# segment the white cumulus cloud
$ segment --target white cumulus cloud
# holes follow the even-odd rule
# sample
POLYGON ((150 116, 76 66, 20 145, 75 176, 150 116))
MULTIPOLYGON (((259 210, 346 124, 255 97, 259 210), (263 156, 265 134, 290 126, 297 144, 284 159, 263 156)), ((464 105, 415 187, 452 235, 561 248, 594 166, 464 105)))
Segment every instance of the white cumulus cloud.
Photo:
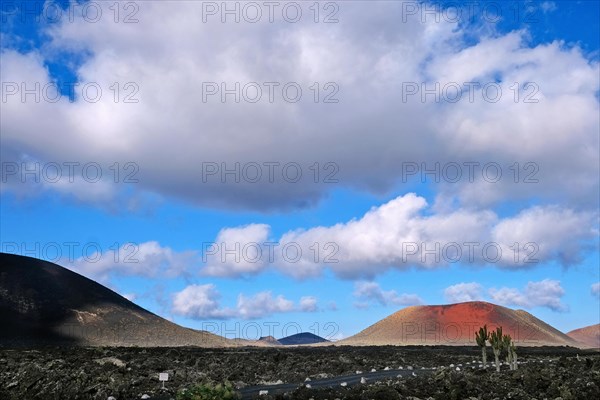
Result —
POLYGON ((493 288, 489 289, 489 294, 492 301, 502 305, 522 307, 526 308, 545 307, 555 311, 567 311, 568 307, 560 301, 565 292, 558 280, 545 279, 538 282, 529 282, 523 290, 512 288, 503 287, 499 289, 493 288))
POLYGON ((281 313, 295 311, 294 303, 281 295, 273 296, 272 292, 268 291, 264 291, 250 297, 241 294, 238 296, 237 307, 237 311, 239 316, 245 319, 259 318, 277 313, 281 313))
POLYGON ((600 297, 600 282, 598 282, 591 285, 591 293, 596 296, 600 297))
POLYGON ((206 318, 216 318, 218 319, 231 317, 235 315, 235 311, 230 309, 221 309, 219 305, 219 300, 220 296, 214 284, 207 284, 203 285, 192 285, 188 286, 181 291, 176 293, 173 298, 172 312, 178 315, 183 315, 188 317, 201 319, 206 318))
POLYGON ((452 303, 474 301, 482 300, 483 296, 483 287, 479 283, 473 282, 468 283, 461 283, 447 287, 444 291, 444 295, 447 301, 452 303))
POLYGON ((297 305, 282 295, 275 295, 270 291, 263 291, 250 296, 239 293, 235 307, 222 307, 221 302, 221 295, 214 284, 208 284, 200 285, 194 284, 186 287, 182 290, 173 294, 172 310, 174 314, 196 319, 220 319, 239 318, 248 320, 261 318, 280 313, 297 312, 313 312, 317 310, 317 299, 312 296, 303 296, 297 305))
POLYGON ((545 262, 557 261, 566 267, 578 263, 585 251, 595 245, 590 241, 599 235, 594 224, 598 217, 590 212, 576 211, 555 206, 537 206, 523 210, 514 216, 503 218, 492 212, 463 209, 447 212, 430 212, 425 199, 412 193, 398 197, 378 207, 374 207, 360 218, 329 226, 319 226, 304 230, 288 231, 278 241, 283 244, 293 243, 304 250, 300 259, 292 262, 283 257, 276 259, 276 267, 293 277, 304 278, 318 275, 326 268, 340 276, 349 278, 372 277, 390 268, 404 269, 413 266, 428 269, 444 267, 453 263, 461 263, 469 265, 491 265, 503 268, 532 268, 545 262), (322 247, 329 246, 332 257, 315 260, 314 253, 306 249, 314 248, 315 243, 322 247))
POLYGON ((528 282, 524 289, 520 289, 512 287, 490 288, 486 290, 483 285, 476 282, 460 283, 447 287, 444 291, 446 300, 453 303, 457 302, 476 301, 488 301, 498 304, 511 307, 521 307, 529 309, 537 307, 545 307, 555 311, 567 311, 569 307, 560 301, 565 293, 559 280, 546 279, 539 281, 532 281, 528 282))
POLYGON ((409 193, 372 208, 361 217, 329 226, 318 226, 302 230, 290 230, 277 239, 271 239, 271 227, 265 223, 223 228, 212 242, 205 243, 201 249, 177 251, 153 241, 136 244, 124 244, 118 249, 75 260, 71 269, 105 282, 111 274, 172 277, 181 276, 188 278, 198 273, 207 276, 233 278, 253 276, 269 269, 276 269, 294 278, 303 279, 318 276, 328 269, 341 278, 356 279, 370 279, 390 269, 404 269, 412 267, 427 269, 442 268, 455 263, 476 266, 493 266, 505 269, 527 269, 554 261, 566 267, 578 264, 589 249, 597 247, 593 240, 599 236, 594 223, 598 217, 592 213, 553 206, 536 206, 520 211, 515 215, 502 218, 493 212, 462 209, 449 212, 435 212, 422 197, 409 193))
POLYGON ((313 296, 305 296, 300 299, 300 308, 302 311, 309 312, 314 312, 318 310, 317 304, 318 302, 317 298, 313 296))
POLYGON ((200 259, 196 250, 178 252, 167 246, 161 246, 156 240, 140 243, 125 243, 117 248, 104 249, 97 243, 85 243, 75 249, 81 252, 81 248, 88 248, 91 252, 75 259, 64 258, 62 264, 69 269, 95 280, 107 283, 113 275, 130 276, 140 276, 152 278, 163 278, 188 277, 194 273, 193 268, 199 266, 200 259))
MULTIPOLYGON (((92 161, 104 164, 137 162, 139 181, 132 190, 185 200, 202 206, 266 211, 312 207, 333 188, 344 187, 382 194, 401 184, 403 162, 414 161, 432 168, 435 163, 480 163, 473 183, 463 177, 457 184, 439 184, 440 204, 455 200, 466 206, 490 206, 506 200, 525 201, 533 197, 547 202, 576 204, 587 209, 596 208, 598 153, 598 62, 578 48, 559 41, 532 45, 526 30, 501 33, 490 27, 473 33, 470 26, 431 15, 423 22, 420 13, 406 19, 403 2, 386 2, 370 8, 362 2, 340 2, 339 23, 314 24, 305 8, 303 21, 291 25, 278 16, 276 23, 268 22, 266 9, 259 23, 221 23, 219 14, 202 24, 203 2, 139 2, 138 23, 115 23, 111 17, 91 23, 80 17, 42 26, 48 40, 40 48, 20 52, 11 47, 2 48, 1 82, 25 83, 28 88, 53 81, 46 64, 73 54, 82 61, 72 65, 80 87, 97 83, 104 91, 98 103, 86 102, 80 92, 74 102, 62 97, 57 103, 21 101, 21 92, 6 98, 1 124, 3 161, 16 161, 27 155, 45 162, 92 161), (259 103, 223 101, 218 94, 207 99, 202 90, 207 82, 225 83, 228 89, 251 82, 277 82, 276 100, 270 102, 266 85, 259 103), (473 102, 466 93, 455 103, 421 99, 421 93, 403 99, 406 83, 443 87, 477 81, 473 102), (483 178, 480 167, 492 160, 503 167, 503 180, 491 183, 483 178), (281 89, 291 81, 303 89, 303 98, 296 103, 284 102, 281 89), (494 104, 483 98, 481 86, 499 81, 503 95, 494 104), (119 83, 122 96, 132 92, 125 85, 135 83, 137 103, 114 102, 114 84, 119 83), (287 162, 297 162, 302 168, 302 180, 290 184, 282 170, 287 162), (536 164, 535 183, 523 183, 530 171, 523 167, 528 163, 536 164), (245 168, 251 163, 262 165, 262 178, 255 182, 256 171, 245 168), (319 84, 321 101, 314 104, 314 82, 319 84), (323 96, 334 93, 338 103, 323 103, 323 96), (517 183, 508 168, 519 162, 517 183), (219 172, 207 176, 206 165, 219 166, 219 172), (320 173, 315 184, 313 164, 318 161, 320 173), (275 163, 272 179, 264 163, 275 163), (336 185, 323 181, 332 172, 336 185), (523 102, 533 92, 536 103, 523 102), (513 83, 519 84, 517 101, 513 83)), ((12 32, 2 33, 8 43, 19 41, 12 32)), ((113 201, 103 187, 100 201, 113 201)), ((106 2, 102 15, 113 15, 106 2)), ((73 186, 73 190, 86 192, 87 186, 73 186)), ((544 2, 541 8, 551 10, 551 2, 544 2)), ((66 193, 61 185, 49 186, 66 193)), ((84 192, 78 198, 91 200, 84 192)))
POLYGON ((360 301, 354 304, 359 308, 367 308, 372 303, 377 303, 384 306, 393 305, 401 305, 405 306, 410 305, 417 305, 425 303, 417 294, 407 294, 405 293, 399 294, 394 290, 383 290, 378 283, 362 281, 355 284, 355 288, 353 295, 360 301))
POLYGON ((223 277, 239 276, 256 273, 262 271, 268 264, 271 257, 268 239, 270 227, 264 224, 251 224, 246 226, 233 228, 225 228, 220 231, 214 242, 208 243, 203 247, 203 260, 205 263, 203 270, 204 275, 223 277))

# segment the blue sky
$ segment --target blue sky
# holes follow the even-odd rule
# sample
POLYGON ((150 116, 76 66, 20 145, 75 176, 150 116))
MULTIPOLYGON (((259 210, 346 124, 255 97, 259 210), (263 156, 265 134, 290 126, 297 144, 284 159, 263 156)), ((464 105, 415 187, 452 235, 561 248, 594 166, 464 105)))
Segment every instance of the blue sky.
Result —
POLYGON ((252 14, 239 2, 239 24, 210 2, 120 2, 118 16, 108 3, 59 4, 64 11, 72 7, 73 21, 66 12, 49 24, 56 3, 39 3, 39 22, 14 4, 2 4, 2 183, 0 214, 1 250, 53 260, 106 285, 148 309, 185 326, 209 329, 230 337, 256 332, 235 327, 258 323, 265 335, 271 322, 276 322, 275 337, 296 333, 296 327, 332 338, 348 336, 408 305, 484 300, 528 311, 563 331, 599 322, 598 191, 599 2, 482 2, 470 17, 452 18, 456 3, 352 2, 322 3, 318 16, 305 2, 298 22, 276 10, 271 23, 266 16, 251 24, 252 14), (466 242, 489 243, 503 250, 503 257, 492 261, 480 252, 452 263, 424 256, 422 247, 412 255, 403 254, 414 244, 434 247, 466 242), (256 242, 263 252, 259 262, 247 262, 242 252, 206 254, 210 243, 242 248, 256 242), (458 102, 446 101, 456 86, 464 90, 466 81, 493 88, 489 93, 474 88, 474 102, 464 92, 458 102), (537 263, 515 261, 510 246, 520 242, 520 256, 535 248, 537 263), (304 257, 293 263, 280 252, 286 243, 301 248, 304 257), (292 103, 279 89, 287 84, 303 91, 302 100, 292 103), (37 91, 54 81, 65 96, 52 103, 52 92, 37 91), (222 86, 233 89, 237 83, 251 91, 222 96, 222 86), (275 259, 267 261, 265 242, 277 242, 275 259), (439 181, 421 171, 440 165, 439 181), (265 82, 275 82, 274 99, 269 102, 265 82), (240 176, 219 174, 239 164, 240 176), (252 94, 258 85, 265 96, 253 103, 252 94), (64 83, 79 83, 70 99, 64 83), (489 101, 496 87, 503 91, 498 101, 489 101), (452 170, 459 164, 463 176, 454 180, 452 170), (103 91, 97 101, 89 101, 97 87, 103 91), (467 165, 474 165, 474 179, 469 179, 467 165), (438 93, 420 97, 426 88, 438 93), (253 179, 257 164, 263 176, 253 179), (272 182, 267 164, 276 169, 272 182), (321 249, 315 261, 313 244, 321 249))

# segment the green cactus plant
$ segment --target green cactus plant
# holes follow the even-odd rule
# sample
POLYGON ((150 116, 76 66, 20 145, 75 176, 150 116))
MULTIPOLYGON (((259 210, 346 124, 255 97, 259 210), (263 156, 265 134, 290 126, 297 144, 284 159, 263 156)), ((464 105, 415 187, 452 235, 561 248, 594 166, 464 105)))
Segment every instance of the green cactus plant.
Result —
POLYGON ((512 364, 512 370, 517 370, 518 368, 517 357, 516 348, 514 342, 512 342, 509 350, 511 354, 512 364))
POLYGON ((502 327, 497 327, 496 331, 491 332, 489 338, 490 343, 495 357, 496 371, 500 373, 500 362, 499 357, 504 345, 502 330, 502 327))
POLYGON ((482 352, 482 359, 483 367, 486 368, 487 366, 487 345, 486 343, 489 339, 489 334, 487 329, 487 325, 484 325, 484 326, 480 328, 478 332, 476 330, 475 335, 477 345, 481 348, 482 352))
POLYGON ((502 346, 506 351, 506 361, 509 366, 510 371, 511 370, 513 369, 512 358, 511 345, 512 347, 512 340, 511 336, 507 334, 502 337, 503 343, 502 342, 502 346))

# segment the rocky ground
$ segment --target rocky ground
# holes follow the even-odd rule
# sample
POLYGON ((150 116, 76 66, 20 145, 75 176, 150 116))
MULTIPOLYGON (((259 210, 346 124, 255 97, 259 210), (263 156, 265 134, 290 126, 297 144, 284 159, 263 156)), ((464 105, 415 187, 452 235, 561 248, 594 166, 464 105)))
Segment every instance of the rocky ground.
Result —
POLYGON ((0 399, 12 400, 37 399, 108 399, 111 395, 117 400, 149 398, 156 399, 174 399, 178 391, 200 382, 231 382, 238 387, 268 384, 280 381, 286 383, 302 383, 306 378, 317 379, 387 368, 412 367, 417 371, 422 367, 439 367, 436 371, 414 377, 388 380, 350 387, 340 387, 319 390, 302 388, 285 395, 268 395, 261 398, 320 399, 496 399, 585 399, 600 398, 600 353, 569 348, 519 348, 519 360, 528 362, 515 371, 504 370, 500 373, 470 367, 479 361, 480 350, 475 347, 342 347, 330 346, 310 348, 246 348, 238 349, 166 348, 78 348, 0 349, 0 399), (162 391, 158 376, 160 372, 169 372, 169 380, 162 391), (455 371, 459 363, 461 370, 455 371))
POLYGON ((514 399, 531 400, 535 399, 574 400, 600 398, 600 357, 590 357, 580 361, 563 357, 551 363, 521 365, 518 371, 502 370, 499 374, 494 370, 466 369, 459 371, 449 368, 411 378, 391 379, 370 384, 345 388, 340 386, 335 388, 316 390, 304 388, 298 389, 288 395, 262 396, 263 399, 280 399, 311 400, 336 399, 365 400, 369 399, 382 400, 418 399, 479 400, 514 399))

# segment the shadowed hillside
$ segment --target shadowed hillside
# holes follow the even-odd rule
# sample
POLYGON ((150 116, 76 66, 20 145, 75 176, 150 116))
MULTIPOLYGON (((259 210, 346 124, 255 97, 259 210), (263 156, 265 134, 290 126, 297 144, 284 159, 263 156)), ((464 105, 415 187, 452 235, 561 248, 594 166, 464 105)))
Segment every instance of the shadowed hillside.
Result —
POLYGON ((210 333, 184 328, 160 317, 140 307, 109 289, 91 280, 58 265, 37 259, 4 253, 0 253, 0 319, 4 321, 0 334, 0 345, 8 346, 52 344, 66 344, 100 346, 224 346, 229 344, 226 339, 210 333))

